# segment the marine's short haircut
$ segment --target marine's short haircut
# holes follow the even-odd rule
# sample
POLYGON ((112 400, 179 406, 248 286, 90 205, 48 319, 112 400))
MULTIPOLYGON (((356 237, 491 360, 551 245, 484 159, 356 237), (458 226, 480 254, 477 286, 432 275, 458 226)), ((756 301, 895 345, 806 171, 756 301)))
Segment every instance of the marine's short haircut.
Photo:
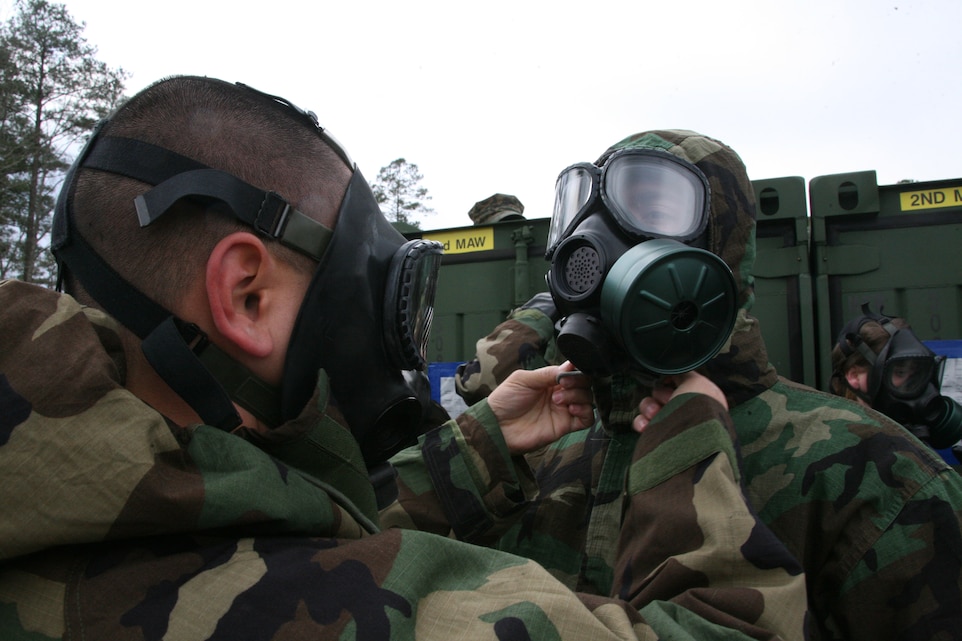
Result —
MULTIPOLYGON (((99 135, 126 137, 152 143, 238 177, 261 189, 274 191, 303 213, 332 227, 351 172, 342 159, 293 112, 245 88, 219 80, 200 77, 173 77, 156 82, 127 101, 113 114, 99 135)), ((146 228, 139 226, 133 199, 152 187, 133 179, 86 168, 78 176, 73 215, 79 231, 122 276, 161 305, 171 308, 193 280, 201 275, 211 250, 221 238, 235 231, 254 231, 230 216, 185 201, 146 228)), ((275 255, 303 270, 313 270, 315 262, 275 242, 267 243, 275 255)), ((94 304, 75 280, 68 278, 65 290, 89 304, 94 304)))

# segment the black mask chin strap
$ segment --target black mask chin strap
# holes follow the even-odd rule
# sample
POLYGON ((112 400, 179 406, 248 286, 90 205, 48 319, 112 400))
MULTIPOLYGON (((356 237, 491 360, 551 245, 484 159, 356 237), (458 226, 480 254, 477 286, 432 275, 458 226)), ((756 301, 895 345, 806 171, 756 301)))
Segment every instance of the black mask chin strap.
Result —
POLYGON ((168 316, 142 341, 142 349, 149 363, 168 385, 197 412, 203 422, 229 431, 240 425, 241 420, 227 392, 204 366, 191 345, 195 345, 202 353, 211 347, 203 333, 195 326, 189 324, 185 326, 183 322, 173 316, 168 316), (189 335, 195 330, 197 341, 189 341, 189 335))
POLYGON ((241 420, 227 392, 204 365, 200 357, 207 352, 220 352, 195 325, 185 323, 131 285, 99 257, 74 227, 70 220, 69 240, 53 249, 59 261, 66 264, 92 297, 122 324, 142 339, 142 349, 148 361, 166 383, 197 412, 203 422, 230 431, 241 424, 241 420))

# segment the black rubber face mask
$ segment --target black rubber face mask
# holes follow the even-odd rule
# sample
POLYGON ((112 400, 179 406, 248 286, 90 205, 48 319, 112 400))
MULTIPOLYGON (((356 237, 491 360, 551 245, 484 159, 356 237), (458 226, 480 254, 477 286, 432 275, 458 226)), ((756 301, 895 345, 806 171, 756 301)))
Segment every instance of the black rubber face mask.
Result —
POLYGON ((433 304, 441 251, 440 243, 420 240, 408 241, 383 218, 366 181, 340 146, 318 126, 315 117, 278 98, 257 93, 271 103, 292 110, 320 135, 354 171, 333 232, 290 206, 282 197, 168 150, 141 141, 100 135, 103 123, 95 131, 67 175, 55 211, 52 248, 60 266, 60 282, 68 269, 103 308, 142 339, 143 352, 156 371, 207 423, 229 431, 240 424, 234 401, 271 427, 297 417, 312 395, 319 368, 327 371, 336 405, 346 418, 369 466, 377 465, 402 448, 415 442, 430 401, 407 384, 404 371, 425 369, 425 348, 433 316, 433 304), (208 341, 198 327, 173 315, 127 282, 89 246, 72 221, 72 202, 79 168, 91 168, 127 176, 157 186, 136 198, 134 205, 141 227, 152 224, 184 199, 241 220, 262 235, 318 260, 317 269, 301 306, 289 346, 281 389, 270 387, 208 341))
POLYGON ((285 364, 282 406, 284 420, 295 417, 311 395, 316 372, 323 367, 330 376, 333 400, 344 414, 368 462, 381 461, 415 441, 426 406, 405 379, 404 370, 423 370, 442 250, 438 242, 418 240, 408 241, 385 220, 367 183, 356 171, 343 201, 335 233, 309 287, 294 327, 285 364))
POLYGON ((846 356, 858 351, 870 366, 867 392, 849 388, 872 407, 900 423, 921 439, 937 449, 949 447, 962 439, 962 407, 949 397, 940 395, 943 357, 938 356, 922 343, 911 330, 894 326, 890 317, 872 312, 866 302, 862 307, 863 316, 849 322, 839 334, 838 345, 846 356), (877 355, 860 337, 861 326, 870 321, 876 322, 888 332, 889 339, 877 355))
POLYGON ((652 150, 628 150, 611 155, 602 168, 584 162, 562 171, 556 186, 556 204, 549 233, 547 258, 552 262, 546 280, 561 316, 557 340, 561 353, 583 372, 593 375, 606 375, 628 371, 646 378, 692 371, 714 357, 727 341, 735 322, 737 291, 731 271, 721 258, 704 249, 710 199, 708 181, 696 167, 668 153, 652 150))

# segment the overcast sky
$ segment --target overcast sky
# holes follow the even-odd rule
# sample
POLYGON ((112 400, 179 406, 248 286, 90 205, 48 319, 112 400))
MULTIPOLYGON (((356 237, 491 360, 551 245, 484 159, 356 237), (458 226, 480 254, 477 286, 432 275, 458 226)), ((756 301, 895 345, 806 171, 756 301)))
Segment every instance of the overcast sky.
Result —
MULTIPOLYGON (((369 180, 398 156, 418 165, 436 213, 423 221, 425 229, 467 225, 470 206, 496 192, 518 195, 529 217, 550 216, 556 175, 573 162, 595 159, 607 146, 634 132, 655 128, 690 128, 726 141, 742 156, 753 179, 797 175, 809 180, 818 175, 875 169, 881 184, 962 177, 962 3, 958 0, 749 0, 741 2, 646 0, 486 0, 482 2, 357 0, 352 2, 176 0, 145 3, 66 0, 67 7, 105 63, 129 71, 128 95, 169 74, 196 74, 241 81, 315 111, 323 125, 344 144, 369 180)), ((9 18, 11 0, 2 0, 0 18, 9 18)))

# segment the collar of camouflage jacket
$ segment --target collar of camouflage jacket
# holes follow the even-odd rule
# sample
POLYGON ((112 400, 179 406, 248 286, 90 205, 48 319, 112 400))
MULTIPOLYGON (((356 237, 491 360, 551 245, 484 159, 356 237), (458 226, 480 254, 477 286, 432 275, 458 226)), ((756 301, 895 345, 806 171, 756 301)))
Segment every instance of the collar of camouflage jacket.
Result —
POLYGON ((318 480, 279 461, 244 439, 212 427, 177 428, 123 387, 123 355, 116 322, 102 313, 81 307, 72 298, 14 281, 0 282, 0 333, 5 339, 0 355, 0 497, 6 516, 0 520, 0 560, 62 545, 231 528, 233 534, 293 533, 354 538, 364 535, 355 510, 343 508, 318 480))

